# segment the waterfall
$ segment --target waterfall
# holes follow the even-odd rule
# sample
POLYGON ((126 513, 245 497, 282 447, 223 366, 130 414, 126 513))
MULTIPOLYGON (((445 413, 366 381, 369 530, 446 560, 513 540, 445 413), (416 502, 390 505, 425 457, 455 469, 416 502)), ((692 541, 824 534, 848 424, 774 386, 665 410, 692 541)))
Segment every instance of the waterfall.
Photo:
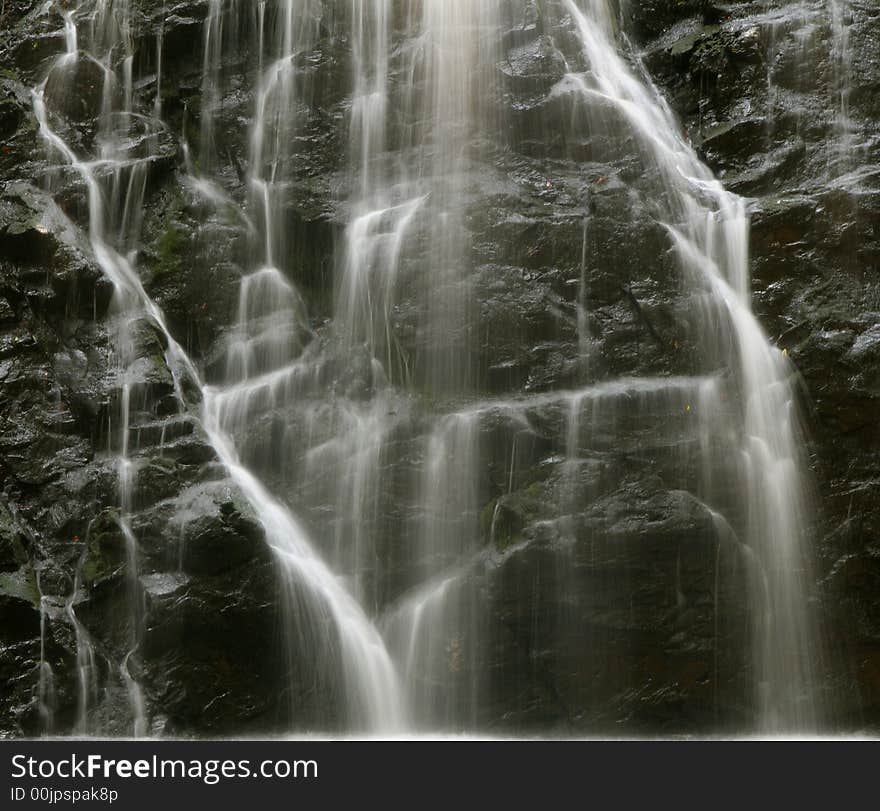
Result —
POLYGON ((791 371, 782 352, 773 347, 749 309, 748 220, 744 201, 725 190, 687 144, 660 93, 626 64, 614 44, 616 21, 606 0, 590 0, 585 13, 573 0, 564 1, 576 24, 590 73, 569 76, 560 91, 581 94, 587 103, 607 106, 636 138, 659 171, 667 208, 657 212, 667 227, 687 282, 709 294, 702 320, 707 344, 725 346, 724 333, 733 341, 737 371, 742 403, 741 488, 749 510, 747 545, 759 556, 768 574, 770 602, 766 620, 756 636, 757 685, 764 723, 767 729, 811 729, 817 722, 813 702, 813 632, 807 608, 807 559, 804 488, 794 392, 790 384, 791 371))
MULTIPOLYGON (((129 523, 137 481, 137 469, 129 454, 132 413, 141 408, 150 388, 139 376, 137 354, 133 334, 136 293, 122 281, 123 275, 132 273, 124 254, 131 250, 138 235, 149 164, 153 157, 148 148, 157 124, 137 116, 133 106, 132 44, 129 7, 125 2, 114 11, 101 2, 90 17, 89 52, 81 50, 81 39, 74 15, 80 10, 64 12, 67 51, 57 59, 44 83, 34 91, 34 110, 44 138, 79 172, 88 190, 90 236, 97 261, 106 267, 115 287, 114 305, 116 334, 114 348, 117 367, 118 416, 111 417, 109 451, 116 461, 118 488, 118 528, 124 542, 128 563, 128 596, 131 630, 130 649, 118 669, 129 698, 136 737, 147 732, 143 695, 129 666, 139 647, 143 616, 137 566, 138 558, 137 543, 129 523), (103 72, 103 88, 97 122, 97 159, 88 163, 80 161, 48 124, 45 96, 65 91, 69 78, 84 60, 92 60, 103 72), (133 155, 131 133, 143 134, 148 151, 144 158, 133 155), (144 133, 135 133, 141 125, 144 133)), ((68 611, 77 629, 77 649, 86 651, 82 664, 80 729, 87 732, 88 673, 94 670, 94 654, 74 615, 72 598, 68 611)))
MULTIPOLYGON (((608 460, 662 454, 674 471, 662 485, 708 540, 712 553, 715 675, 718 679, 722 559, 742 563, 749 589, 751 697, 762 731, 805 731, 817 725, 815 632, 809 612, 808 516, 793 367, 764 333, 751 309, 748 204, 724 188, 698 156, 622 33, 623 10, 606 0, 568 0, 544 4, 495 0, 211 0, 206 4, 197 127, 190 129, 186 109, 177 172, 206 208, 233 212, 243 254, 232 315, 205 356, 190 355, 139 273, 145 197, 167 125, 160 90, 172 70, 164 24, 156 41, 156 96, 146 113, 137 77, 135 13, 126 2, 59 3, 66 48, 31 95, 41 138, 88 192, 88 237, 96 261, 114 288, 112 344, 118 374, 108 443, 118 477, 114 514, 125 550, 131 635, 116 667, 135 736, 151 732, 150 697, 140 680, 145 613, 136 525, 140 464, 131 441, 152 395, 140 362, 138 338, 144 328, 160 333, 179 418, 196 411, 217 461, 257 516, 278 569, 290 679, 325 685, 344 731, 377 733, 479 730, 499 679, 519 680, 521 673, 499 674, 493 655, 512 643, 517 582, 489 584, 521 550, 556 553, 556 572, 528 572, 559 586, 557 615, 533 621, 532 648, 514 653, 524 672, 539 672, 549 654, 593 639, 576 607, 582 577, 600 519, 594 480, 608 460), (568 310, 574 349, 561 384, 491 386, 481 373, 482 277, 495 271, 503 287, 505 258, 479 259, 472 221, 491 197, 516 185, 503 174, 511 142, 500 67, 507 42, 536 42, 562 54, 555 37, 574 52, 544 92, 546 104, 582 112, 612 162, 635 150, 643 171, 628 193, 648 209, 676 264, 685 308, 698 337, 693 370, 607 375, 594 353, 602 313, 592 311, 591 279, 606 260, 595 247, 599 225, 591 184, 566 215, 576 222, 568 310), (98 64, 104 76, 94 147, 72 140, 52 110, 83 59, 98 64), (344 147, 339 166, 314 168, 304 156, 318 117, 344 147), (334 46, 344 55, 344 100, 321 97, 320 51, 334 46), (230 94, 248 99, 239 158, 223 105, 230 94), (329 190, 326 208, 309 218, 298 209, 319 171, 329 190), (304 244, 325 226, 332 244, 319 269, 309 266, 304 244)), ((80 693, 78 733, 94 733, 89 714, 98 700, 98 651, 75 609, 83 585, 78 576, 65 612, 75 630, 80 693)), ((613 514, 607 525, 624 537, 638 518, 613 514)), ((681 551, 668 590, 683 605, 681 551)), ((53 674, 42 668, 40 694, 48 717, 53 674)), ((518 177, 516 189, 554 186, 547 178, 518 177)), ((605 664, 591 662, 579 676, 589 683, 605 664)), ((841 123, 848 119, 846 95, 841 95, 841 123)))
MULTIPOLYGON (((89 236, 94 256, 115 290, 115 307, 122 330, 114 343, 121 365, 121 406, 117 448, 120 514, 119 523, 128 551, 128 570, 133 602, 138 601, 137 543, 127 521, 135 479, 128 453, 132 384, 141 382, 131 374, 135 360, 126 326, 144 317, 162 332, 167 342, 166 360, 172 372, 181 409, 188 407, 183 392, 184 379, 201 392, 203 424, 215 453, 258 516, 277 559, 284 588, 291 646, 304 640, 312 643, 310 654, 325 660, 319 671, 340 669, 351 728, 394 729, 399 719, 397 678, 381 638, 360 607, 312 548, 306 533, 287 509, 277 502, 241 463, 224 429, 224 393, 203 385, 196 368, 169 330, 162 312, 146 292, 129 257, 124 253, 129 235, 140 218, 146 170, 153 155, 135 159, 125 153, 127 130, 114 131, 114 120, 132 118, 131 55, 122 56, 123 108, 114 107, 116 74, 111 60, 119 46, 130 42, 128 5, 106 10, 102 3, 91 20, 90 45, 104 61, 105 89, 100 120, 100 157, 83 161, 51 126, 46 101, 47 85, 56 73, 64 73, 84 52, 70 50, 58 58, 47 80, 32 91, 33 106, 40 132, 47 145, 78 173, 88 192, 89 236), (326 628, 328 623, 338 638, 314 635, 316 628, 326 628), (121 221, 113 216, 122 208, 121 221), (119 203, 109 208, 107 200, 119 203), (104 178, 109 172, 110 188, 104 178)), ((276 78, 290 74, 294 43, 294 4, 288 1, 279 37, 280 62, 270 71, 258 103, 266 110, 276 78)), ((128 664, 137 652, 140 612, 135 609, 133 647, 121 664, 121 676, 129 692, 135 735, 146 733, 143 694, 128 664)), ((83 652, 81 666, 81 732, 89 731, 85 725, 94 663, 93 649, 70 605, 69 612, 77 630, 77 648, 83 652)), ((253 279, 243 281, 242 316, 246 328, 252 314, 250 288, 278 281, 272 268, 253 279)), ((252 353, 246 346, 237 354, 246 388, 252 353)), ((262 135, 255 135, 255 155, 263 158, 262 135)), ((288 105, 274 102, 273 115, 287 114, 288 105)), ((79 37, 71 32, 67 47, 75 48, 79 37)), ((269 181, 262 182, 268 200, 273 199, 269 181)), ((270 234, 270 212, 266 210, 265 231, 270 234)), ((267 258, 271 258, 271 240, 267 235, 267 258)))

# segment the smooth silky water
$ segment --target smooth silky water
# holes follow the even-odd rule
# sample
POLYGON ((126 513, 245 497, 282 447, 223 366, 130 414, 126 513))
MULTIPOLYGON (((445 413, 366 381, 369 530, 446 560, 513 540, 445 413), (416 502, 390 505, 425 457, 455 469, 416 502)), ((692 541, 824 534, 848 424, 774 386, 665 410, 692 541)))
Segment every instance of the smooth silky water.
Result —
MULTIPOLYGON (((496 70, 505 29, 535 20, 515 20, 502 0, 210 1, 205 25, 198 154, 181 138, 187 182, 209 205, 237 206, 218 171, 226 49, 254 49, 253 100, 239 219, 248 239, 250 260, 241 277, 236 320, 225 332, 223 373, 208 375, 188 356, 140 280, 136 259, 148 174, 163 125, 160 92, 150 110, 142 109, 133 77, 132 12, 126 3, 84 2, 58 9, 64 21, 66 49, 32 97, 41 134, 52 155, 74 171, 89 195, 89 239, 96 259, 114 287, 114 347, 119 373, 119 395, 109 436, 118 471, 118 523, 127 543, 132 640, 117 677, 128 698, 131 734, 150 734, 137 666, 143 609, 139 595, 137 538, 126 521, 139 484, 130 439, 144 394, 132 329, 145 320, 164 334, 180 414, 196 413, 229 476, 259 518, 279 569, 290 660, 306 658, 311 677, 334 684, 343 731, 383 735, 479 730, 480 705, 491 685, 482 651, 499 642, 486 627, 483 572, 490 564, 504 496, 511 495, 524 446, 553 424, 564 481, 556 510, 563 519, 589 505, 578 478, 600 436, 634 425, 654 448, 696 442, 701 462, 693 496, 711 516, 718 550, 746 562, 753 619, 753 697, 761 732, 809 732, 822 718, 815 696, 816 634, 808 609, 809 558, 803 458, 791 368, 750 312, 747 204, 724 189, 693 151, 659 91, 649 82, 618 26, 622 15, 605 0, 562 0, 557 13, 578 44, 565 76, 547 96, 588 114, 571 116, 627 147, 634 144, 657 178, 648 203, 667 234, 704 348, 701 373, 691 377, 593 380, 587 266, 602 260, 590 252, 590 205, 585 210, 576 306, 579 390, 485 397, 475 350, 479 335, 467 205, 476 193, 470 168, 489 157, 510 124, 498 111, 496 70), (298 247, 288 225, 299 176, 292 149, 317 90, 307 59, 330 23, 344 27, 351 42, 346 176, 337 197, 345 220, 334 258, 331 320, 317 335, 298 283, 298 247), (94 154, 83 155, 62 137, 47 103, 49 84, 62 82, 83 58, 97 62, 107 76, 94 154), (507 485, 489 512, 487 426, 503 426, 507 485), (398 304, 417 300, 421 354, 402 350, 398 304), (391 519, 392 495, 400 493, 407 510, 391 519), (693 408, 700 419, 681 422, 693 408)), ((76 614, 78 581, 65 608, 76 631, 81 692, 79 734, 100 733, 89 721, 96 702, 95 651, 76 614)), ((835 57, 842 87, 848 68, 843 0, 834 0, 835 57)), ((839 112, 842 143, 846 143, 847 98, 841 90, 839 112)), ((47 718, 52 687, 48 668, 40 683, 47 718)), ((162 39, 158 39, 157 84, 162 82, 162 39)), ((560 613, 559 626, 577 620, 560 613)))

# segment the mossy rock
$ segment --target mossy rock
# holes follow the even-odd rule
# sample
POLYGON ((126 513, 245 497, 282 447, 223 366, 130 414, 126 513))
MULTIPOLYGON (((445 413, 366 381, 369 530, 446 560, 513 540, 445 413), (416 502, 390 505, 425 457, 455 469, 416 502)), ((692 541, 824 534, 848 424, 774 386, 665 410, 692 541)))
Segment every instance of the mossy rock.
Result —
POLYGON ((86 546, 80 568, 80 576, 85 585, 94 586, 117 575, 126 562, 125 536, 119 524, 118 514, 115 510, 109 509, 103 512, 95 519, 90 528, 86 542, 86 546))
POLYGON ((189 239, 184 229, 172 221, 161 234, 156 243, 156 259, 153 265, 153 271, 157 279, 177 275, 181 270, 184 256, 189 244, 189 239))
POLYGON ((715 25, 711 26, 702 26, 696 30, 691 32, 677 40, 670 46, 669 51, 673 57, 680 57, 692 55, 696 49, 703 46, 704 42, 714 37, 721 30, 720 26, 715 25))
POLYGON ((499 551, 504 551, 522 542, 525 528, 541 518, 547 502, 547 487, 545 482, 534 482, 522 491, 503 495, 489 503, 482 511, 480 517, 481 530, 486 541, 499 551))
POLYGON ((40 605, 40 595, 33 569, 30 565, 23 565, 17 571, 0 573, 0 596, 26 601, 38 609, 40 605))
POLYGON ((24 543, 18 530, 14 518, 6 505, 0 503, 0 572, 12 572, 16 570, 28 561, 28 555, 24 543))

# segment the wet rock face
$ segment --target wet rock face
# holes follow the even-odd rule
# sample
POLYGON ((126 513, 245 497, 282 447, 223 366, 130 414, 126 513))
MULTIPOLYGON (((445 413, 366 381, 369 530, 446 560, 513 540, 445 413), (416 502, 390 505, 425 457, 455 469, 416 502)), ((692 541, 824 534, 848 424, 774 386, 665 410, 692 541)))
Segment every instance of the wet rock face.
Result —
MULTIPOLYGON (((37 139, 28 88, 38 81, 64 45, 60 16, 28 2, 4 4, 3 63, 11 67, 0 80, 0 127, 2 131, 0 206, 0 553, 2 735, 80 732, 131 735, 131 703, 119 672, 132 645, 132 604, 142 613, 143 634, 130 673, 142 685, 152 731, 179 735, 264 730, 287 724, 293 710, 307 718, 315 697, 289 694, 288 663, 279 657, 277 578, 258 521, 239 512, 235 487, 227 480, 200 428, 196 404, 193 414, 179 413, 165 356, 165 342, 152 323, 126 325, 136 358, 130 395, 134 408, 129 440, 137 485, 132 523, 137 543, 137 578, 132 585, 129 551, 118 513, 120 474, 111 454, 118 445, 122 373, 113 349, 120 329, 113 289, 97 265, 83 227, 88 221, 86 201, 71 172, 51 168, 37 139), (229 646, 229 634, 241 641, 229 646)), ((47 92, 74 147, 85 151, 94 137, 103 79, 97 64, 81 58, 75 74, 48 77, 47 92)), ((192 3, 166 25, 170 36, 200 27, 206 4, 192 3)), ((149 176, 159 189, 169 187, 165 153, 149 176)), ((141 19, 144 51, 149 47, 155 4, 144 4, 146 17, 141 19)), ((168 265, 182 246, 171 242, 158 254, 168 265)), ((230 284, 223 302, 235 298, 230 284)))
POLYGON ((595 500, 589 512, 528 529, 524 542, 503 554, 489 578, 495 616, 492 671, 496 679, 488 693, 505 699, 485 706, 488 724, 499 730, 552 728, 560 734, 614 733, 621 723, 634 733, 736 731, 749 727, 748 666, 742 655, 748 648, 748 620, 742 609, 742 594, 746 589, 739 552, 705 540, 712 535, 710 515, 687 494, 664 490, 662 481, 628 481, 616 490, 595 500), (509 673, 522 674, 512 682, 504 678, 509 673))
MULTIPOLYGON (((148 323, 137 325, 137 417, 130 433, 137 486, 131 526, 137 541, 138 578, 132 586, 124 534, 118 523, 119 472, 111 460, 121 393, 113 290, 91 257, 84 192, 70 172, 51 167, 37 137, 28 93, 64 46, 62 16, 25 0, 6 0, 0 54, 11 68, 0 77, 0 721, 0 735, 83 730, 131 734, 129 702, 118 673, 131 647, 132 603, 144 618, 132 674, 142 686, 153 732, 184 735, 225 734, 326 723, 330 687, 290 683, 299 664, 281 656, 279 583, 261 531, 205 440, 197 405, 180 413, 161 335, 148 323), (90 655, 85 712, 81 661, 90 655)), ((801 375, 816 495, 817 600, 829 640, 822 688, 843 730, 880 724, 880 616, 878 612, 880 496, 876 470, 880 386, 880 191, 877 177, 880 16, 870 0, 852 2, 847 77, 827 15, 802 3, 624 2, 621 21, 700 154, 730 188, 751 200, 753 304, 770 337, 791 356, 801 375), (852 122, 839 123, 843 82, 852 122)), ((483 645, 472 650, 467 636, 448 640, 449 672, 481 684, 481 706, 454 710, 492 731, 672 733, 746 729, 755 720, 749 668, 752 618, 742 608, 751 585, 741 549, 710 543, 712 515, 685 490, 680 471, 694 464, 647 442, 644 425, 598 426, 587 462, 573 477, 560 461, 559 415, 540 415, 526 437, 501 420, 483 426, 484 453, 493 460, 476 508, 483 552, 469 577, 483 645), (522 461, 514 481, 505 478, 512 452, 522 461)), ((579 298, 589 301, 589 379, 692 374, 700 352, 664 230, 638 192, 651 166, 590 130, 587 113, 551 89, 581 61, 561 3, 511 2, 493 80, 495 109, 510 125, 491 149, 476 134, 464 207, 475 324, 468 363, 476 392, 487 398, 573 389, 585 380, 577 325, 579 298)), ((199 155, 205 1, 162 4, 139 0, 135 73, 145 109, 160 101, 167 127, 160 158, 150 170, 138 262, 145 287, 166 312, 171 331, 213 382, 220 380, 253 232, 242 218, 255 66, 246 48, 224 50, 221 69, 230 78, 216 116, 219 203, 193 184, 183 144, 199 155), (157 87, 155 53, 162 32, 164 81, 157 87)), ((326 14, 308 76, 313 100, 294 148, 296 170, 283 229, 292 237, 288 273, 302 292, 317 335, 332 312, 339 246, 344 229, 351 44, 344 13, 326 14)), ((366 575, 378 609, 392 603, 408 587, 401 573, 413 525, 415 493, 406 476, 421 460, 428 406, 413 399, 386 447, 381 464, 392 480, 382 496, 384 565, 366 575)), ((95 64, 82 60, 69 88, 51 77, 47 88, 70 141, 86 152, 94 143, 100 83, 95 64)), ((294 414, 276 414, 247 427, 254 447, 275 450, 249 460, 271 485, 305 459, 301 442, 289 456, 278 452, 279 424, 301 428, 294 414)), ((431 336, 418 329, 424 290, 404 284, 392 315, 402 354, 414 365, 430 351, 431 336)), ((322 381, 366 398, 377 384, 359 358, 331 359, 322 381)), ((329 505, 320 503, 305 518, 319 533, 329 505)), ((408 259, 413 279, 425 257, 408 259)))
POLYGON ((130 647, 132 599, 142 606, 145 617, 138 676, 150 705, 165 709, 150 713, 154 731, 187 735, 199 730, 223 734, 247 728, 269 729, 295 709, 305 715, 309 698, 287 696, 286 663, 278 659, 276 576, 257 521, 243 517, 234 503, 236 490, 223 476, 194 416, 167 412, 172 383, 155 327, 144 322, 130 330, 139 355, 133 398, 139 405, 130 436, 138 485, 133 524, 138 539, 139 577, 132 596, 129 558, 117 511, 119 472, 107 453, 119 437, 109 428, 118 413, 119 379, 112 349, 116 329, 111 294, 80 232, 43 191, 13 178, 6 182, 0 203, 0 240, 3 244, 0 341, 0 468, 4 487, 0 507, 0 598, 2 609, 3 734, 102 730, 112 734, 131 734, 127 695, 120 689, 118 669, 130 647), (81 659, 88 659, 89 703, 83 712, 81 659), (256 682, 275 686, 257 701, 252 692, 256 682), (249 643, 228 647, 229 632, 249 643))
POLYGON ((790 353, 803 377, 807 423, 819 510, 816 537, 819 570, 818 597, 823 608, 830 661, 836 663, 829 678, 831 701, 844 725, 876 724, 878 689, 876 662, 877 621, 871 609, 876 581, 875 529, 878 518, 874 470, 877 444, 877 361, 874 338, 880 318, 877 238, 880 215, 876 170, 878 105, 870 90, 880 82, 880 64, 877 60, 878 14, 873 3, 841 3, 847 31, 844 42, 826 11, 784 2, 767 11, 741 4, 710 24, 685 10, 665 32, 641 25, 647 62, 668 88, 696 146, 731 188, 752 198, 752 263, 755 307, 773 339, 790 353), (850 121, 841 123, 841 100, 846 99, 850 121))

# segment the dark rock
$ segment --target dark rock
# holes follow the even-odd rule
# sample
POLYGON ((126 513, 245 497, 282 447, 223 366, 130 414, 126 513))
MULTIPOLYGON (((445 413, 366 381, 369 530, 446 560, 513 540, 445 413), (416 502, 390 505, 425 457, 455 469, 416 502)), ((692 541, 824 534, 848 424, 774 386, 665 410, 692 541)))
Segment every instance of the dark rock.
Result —
MULTIPOLYGON (((60 8, 29 0, 5 0, 0 15, 0 265, 0 734, 68 733, 78 724, 77 633, 92 639, 99 701, 86 713, 94 731, 130 735, 130 705, 117 673, 126 661, 143 687, 154 733, 222 735, 335 725, 336 684, 311 678, 307 650, 283 651, 278 577, 258 520, 243 503, 200 425, 200 396, 191 377, 169 367, 167 339, 148 317, 119 324, 112 287, 92 258, 84 184, 38 137, 28 89, 45 79, 52 121, 83 155, 93 154, 104 85, 104 69, 83 55, 52 66, 65 47, 60 8), (121 371, 133 379, 128 444, 134 486, 128 515, 121 514, 121 371), (50 713, 40 695, 41 609, 56 698, 50 713), (131 367, 120 371, 114 341, 128 332, 131 367)), ((448 709, 495 732, 668 733, 742 732, 753 723, 748 570, 742 549, 716 535, 709 510, 685 490, 695 462, 687 418, 678 403, 640 403, 628 392, 629 406, 594 412, 575 464, 565 463, 563 404, 524 406, 482 417, 479 450, 490 462, 470 516, 477 554, 455 587, 474 624, 444 648, 452 685, 480 684, 480 706, 448 709)), ((730 188, 751 198, 753 301, 762 325, 798 368, 808 410, 810 459, 816 476, 818 601, 831 643, 823 685, 843 729, 877 728, 880 709, 880 620, 876 600, 880 511, 876 458, 880 388, 880 197, 877 170, 880 17, 869 2, 850 8, 852 149, 841 149, 839 68, 825 9, 794 3, 645 0, 624 4, 621 21, 697 151, 730 188)), ((692 374, 703 349, 695 338, 693 309, 651 201, 656 171, 634 144, 604 130, 563 86, 566 72, 586 69, 562 3, 506 3, 497 60, 471 79, 493 89, 486 118, 509 123, 504 133, 471 132, 460 209, 468 313, 440 333, 423 327, 431 244, 426 229, 412 240, 391 314, 399 366, 391 376, 411 383, 381 452, 381 515, 363 528, 381 539, 362 576, 377 613, 405 592, 426 439, 444 397, 419 370, 440 345, 464 348, 468 395, 515 400, 539 392, 570 391, 610 378, 692 374), (585 336, 577 330, 580 304, 589 312, 585 336)), ((149 295, 165 310, 170 331, 213 383, 223 376, 225 344, 237 316, 239 279, 251 268, 255 229, 246 217, 255 50, 229 37, 222 50, 214 154, 201 140, 204 0, 134 3, 136 117, 124 123, 130 158, 147 161, 143 238, 127 246, 149 295), (210 191, 193 180, 189 167, 217 181, 210 191), (160 32, 164 45, 161 84, 154 63, 160 32), (152 118, 158 100, 166 124, 152 118)), ((333 397, 364 405, 383 385, 364 349, 340 357, 328 328, 352 178, 347 162, 352 47, 346 12, 325 3, 314 54, 299 63, 300 104, 287 174, 280 269, 303 292, 321 362, 305 398, 327 396, 327 412, 310 424, 299 402, 274 409, 241 429, 250 449, 244 459, 279 497, 300 510, 328 555, 334 543, 327 498, 305 508, 283 472, 307 470, 304 435, 338 417, 333 397)), ((381 162, 419 167, 424 156, 393 142, 381 162)), ((401 93, 400 52, 394 50, 393 92, 401 93)), ((248 9, 227 30, 248 30, 248 9)), ((415 96, 430 92, 417 74, 415 96)))

